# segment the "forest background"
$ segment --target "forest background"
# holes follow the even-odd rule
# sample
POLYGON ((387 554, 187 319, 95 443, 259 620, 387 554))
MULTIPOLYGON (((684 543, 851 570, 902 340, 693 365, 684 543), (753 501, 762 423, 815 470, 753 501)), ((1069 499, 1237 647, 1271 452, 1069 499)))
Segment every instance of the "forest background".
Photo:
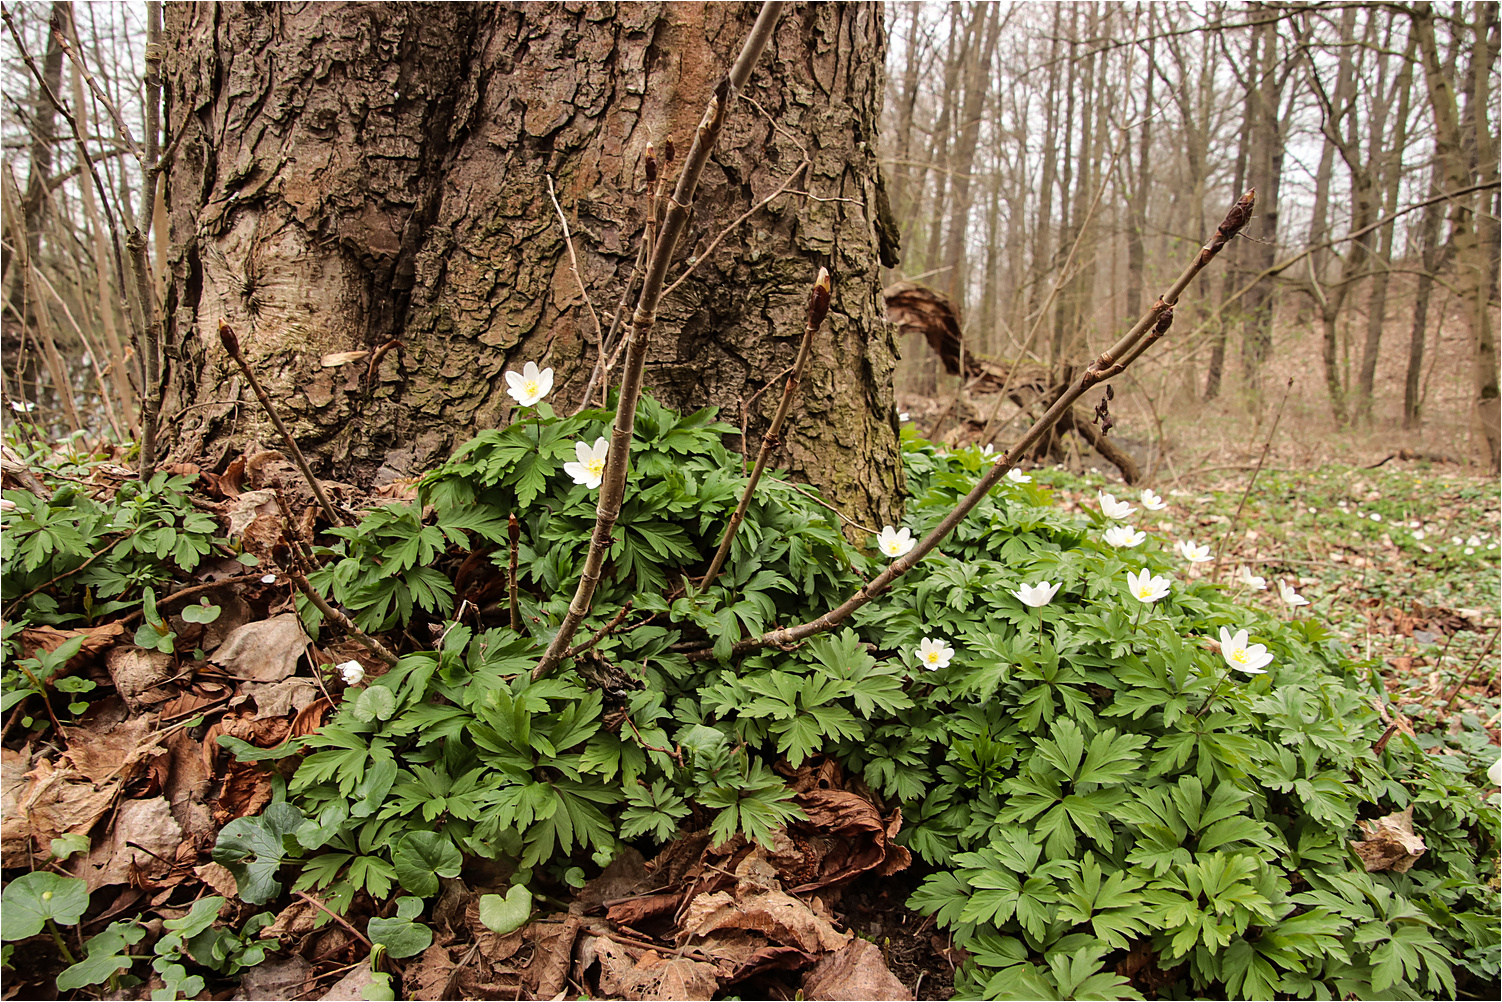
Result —
MULTIPOLYGON (((1279 448, 1302 465, 1334 456, 1381 458, 1399 448, 1494 466, 1498 458, 1495 332, 1498 282, 1497 7, 1483 3, 1402 5, 888 3, 888 75, 880 153, 890 202, 902 239, 901 262, 886 279, 923 283, 955 304, 970 360, 943 359, 918 332, 905 335, 896 379, 899 407, 941 438, 1004 437, 990 397, 996 380, 977 376, 976 359, 999 360, 1015 384, 1080 363, 1112 338, 1117 318, 1135 315, 1242 189, 1257 186, 1257 215, 1202 295, 1181 309, 1172 338, 1118 388, 1117 421, 1129 449, 1174 460, 1177 470, 1229 462, 1258 438, 1294 377, 1279 448)), ((49 40, 48 21, 70 4, 12 4, 16 36, 4 36, 5 406, 59 432, 137 433, 139 375, 110 235, 131 229, 143 206, 140 172, 110 118, 143 132, 146 5, 90 4, 76 8, 78 50, 98 89, 49 40), (79 170, 77 145, 19 57, 17 37, 78 109, 104 190, 79 170)), ((158 215, 148 258, 160 290, 165 288, 166 221, 158 215)))

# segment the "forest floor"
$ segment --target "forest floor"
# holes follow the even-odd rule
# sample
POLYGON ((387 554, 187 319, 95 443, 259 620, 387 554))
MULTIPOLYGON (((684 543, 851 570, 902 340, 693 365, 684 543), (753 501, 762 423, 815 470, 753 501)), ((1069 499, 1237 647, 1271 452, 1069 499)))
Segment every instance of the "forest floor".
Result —
MULTIPOLYGON (((1220 549, 1217 573, 1229 581, 1242 566, 1267 579, 1267 590, 1245 590, 1243 599, 1277 616, 1298 615, 1321 620, 1345 642, 1353 659, 1385 682, 1393 727, 1413 734, 1430 754, 1464 756, 1471 772, 1498 759, 1498 636, 1502 514, 1495 479, 1454 466, 1392 459, 1373 470, 1334 464, 1299 470, 1275 461, 1259 472, 1245 462, 1162 473, 1145 485, 1160 492, 1171 507, 1137 522, 1220 549), (1277 579, 1293 584, 1311 605, 1294 613, 1279 599, 1277 579)), ((194 899, 221 892, 234 901, 235 881, 206 854, 224 821, 259 811, 273 795, 265 770, 205 751, 221 733, 265 747, 318 726, 332 705, 296 636, 268 632, 232 675, 201 669, 193 686, 156 703, 149 688, 100 701, 65 731, 71 764, 90 779, 87 804, 57 799, 58 824, 96 810, 94 845, 73 869, 112 902, 77 927, 75 953, 112 918, 152 915, 154 923, 183 917, 194 899), (186 828, 174 822, 166 807, 210 786, 221 790, 212 814, 202 808, 186 828)), ((922 877, 917 866, 905 874, 859 881, 824 903, 834 920, 878 947, 886 966, 916 998, 948 998, 961 955, 904 901, 922 877)), ((244 985, 222 979, 199 998, 358 998, 363 986, 351 983, 324 996, 339 974, 366 972, 361 945, 337 925, 318 923, 314 906, 302 899, 286 903, 267 932, 288 947, 244 968, 244 985)), ((430 998, 481 997, 496 984, 468 985, 466 967, 479 949, 485 957, 522 944, 543 958, 559 925, 535 924, 543 938, 495 937, 477 924, 473 905, 447 917, 452 935, 475 944, 463 963, 429 964, 427 954, 408 961, 408 990, 424 978, 430 998)), ((1032 471, 1036 481, 1051 485, 1066 511, 1094 502, 1100 489, 1131 499, 1136 493, 1086 460, 1078 473, 1056 467, 1032 471)), ((245 598, 220 627, 287 612, 286 587, 253 580, 228 560, 204 564, 199 577, 246 582, 245 598)), ((52 983, 63 964, 46 948, 11 954, 4 998, 58 998, 52 983)), ((15 800, 39 747, 28 736, 46 723, 28 720, 19 728, 12 714, 5 740, 5 816, 15 817, 15 800)), ((746 997, 797 998, 797 977, 771 974, 741 988, 746 997)), ((343 660, 353 645, 335 643, 318 652, 319 663, 343 660)), ((101 683, 120 682, 130 671, 112 662, 101 683)), ((232 926, 257 910, 240 904, 232 926)))

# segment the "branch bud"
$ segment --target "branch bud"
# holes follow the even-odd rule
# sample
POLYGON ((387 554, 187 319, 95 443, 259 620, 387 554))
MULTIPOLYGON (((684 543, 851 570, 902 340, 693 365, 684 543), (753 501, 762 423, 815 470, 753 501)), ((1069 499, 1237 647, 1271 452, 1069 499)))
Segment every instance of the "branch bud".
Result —
POLYGON ((668 137, 664 144, 664 160, 667 165, 671 166, 675 158, 675 148, 672 139, 668 137))
POLYGON ((650 185, 656 182, 658 172, 653 143, 648 142, 646 146, 645 161, 645 172, 647 183, 650 185))
POLYGON ((233 357, 238 358, 240 354, 240 346, 236 334, 222 318, 219 322, 219 337, 226 351, 233 357))
POLYGON ((1154 338, 1160 336, 1166 332, 1172 324, 1174 317, 1174 310, 1172 306, 1165 306, 1162 313, 1160 313, 1153 329, 1154 338))
POLYGON ((827 314, 830 305, 832 288, 831 278, 827 268, 821 267, 810 295, 807 314, 807 325, 809 329, 816 330, 821 326, 827 314))
POLYGON ((1251 188, 1233 205, 1218 228, 1214 243, 1221 245, 1228 241, 1241 230, 1251 217, 1255 203, 1255 188, 1251 188))
POLYGON ((514 547, 518 544, 520 537, 520 524, 515 514, 509 514, 508 529, 509 543, 514 547))

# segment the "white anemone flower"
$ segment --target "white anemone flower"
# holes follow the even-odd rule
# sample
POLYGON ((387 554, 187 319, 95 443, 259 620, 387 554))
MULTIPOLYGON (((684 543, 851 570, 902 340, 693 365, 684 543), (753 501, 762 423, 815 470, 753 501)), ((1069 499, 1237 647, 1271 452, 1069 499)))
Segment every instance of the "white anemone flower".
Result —
POLYGON ((524 366, 521 374, 510 371, 504 373, 508 385, 507 392, 520 406, 533 406, 549 394, 553 386, 553 371, 551 367, 539 370, 535 362, 529 361, 524 366))
POLYGON ((1033 478, 1031 476, 1024 473, 1019 469, 1014 468, 1007 472, 1006 479, 1015 484, 1022 484, 1031 483, 1033 478))
POLYGON ((954 657, 955 651, 944 638, 930 637, 924 637, 915 653, 923 666, 929 670, 936 670, 948 667, 954 657))
POLYGON ((575 446, 577 462, 564 463, 563 470, 573 478, 575 484, 586 486, 591 490, 601 487, 609 446, 608 440, 603 437, 598 437, 592 448, 582 441, 577 442, 575 446))
POLYGON ((1248 567, 1242 565, 1238 572, 1238 579, 1241 583, 1254 590, 1266 590, 1267 586, 1265 577, 1254 575, 1248 567))
POLYGON ((1149 489, 1144 489, 1140 496, 1142 505, 1145 509, 1153 511, 1165 510, 1168 506, 1161 497, 1149 489))
POLYGON ((364 669, 355 659, 335 665, 346 685, 352 686, 358 684, 364 680, 366 674, 364 669))
POLYGON ((1281 579, 1277 581, 1280 596, 1283 602, 1292 607, 1296 607, 1310 604, 1309 601, 1298 594, 1293 586, 1288 584, 1281 579))
POLYGON ((1265 668, 1274 659, 1263 644, 1248 644, 1248 631, 1242 628, 1233 635, 1224 627, 1220 627, 1220 635, 1222 656, 1230 668, 1251 674, 1266 674, 1265 668))
POLYGON ((877 544, 879 549, 890 558, 897 558, 905 555, 912 550, 916 543, 908 528, 895 529, 890 525, 886 525, 877 535, 877 544))
POLYGON ((1117 501, 1112 493, 1098 492, 1098 499, 1102 513, 1109 518, 1119 520, 1126 519, 1138 509, 1123 501, 1117 501))
POLYGON ((1052 584, 1046 580, 1034 585, 1023 584, 1009 593, 1015 597, 1024 604, 1033 608, 1039 608, 1049 603, 1055 595, 1063 582, 1052 584))
POLYGON ((1104 537, 1106 542, 1116 548, 1131 548, 1140 545, 1146 538, 1145 532, 1134 530, 1129 526, 1121 525, 1113 525, 1105 530, 1104 537))
POLYGON ((1492 785, 1497 786, 1502 786, 1502 758, 1500 758, 1489 767, 1487 774, 1488 778, 1492 785))
POLYGON ((265 584, 274 584, 277 580, 277 575, 273 573, 269 573, 262 576, 261 582, 265 584))
POLYGON ((994 444, 987 444, 981 451, 981 455, 984 457, 988 457, 994 454, 994 444))
POLYGON ((1129 590, 1134 597, 1146 604, 1157 602, 1169 593, 1171 583, 1169 579, 1161 575, 1151 575, 1148 569, 1144 568, 1136 573, 1128 572, 1127 576, 1129 590))
POLYGON ((1175 548, 1182 557, 1191 563, 1200 563, 1209 561, 1213 558, 1208 544, 1197 544, 1191 539, 1179 541, 1175 548))

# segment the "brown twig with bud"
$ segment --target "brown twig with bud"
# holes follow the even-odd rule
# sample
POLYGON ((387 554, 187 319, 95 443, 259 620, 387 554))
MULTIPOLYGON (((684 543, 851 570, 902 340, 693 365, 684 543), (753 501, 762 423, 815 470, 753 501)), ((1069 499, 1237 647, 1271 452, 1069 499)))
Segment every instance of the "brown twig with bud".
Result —
POLYGON ((715 579, 728 557, 735 536, 748 508, 752 496, 773 451, 780 443, 780 434, 810 354, 814 337, 822 325, 830 305, 832 287, 829 271, 821 267, 810 294, 807 310, 805 331, 796 360, 787 377, 782 398, 769 427, 764 434, 757 458, 740 501, 727 526, 718 549, 700 584, 705 588, 715 579))
POLYGON ((647 349, 668 270, 689 216, 701 175, 718 140, 733 94, 744 86, 772 34, 784 3, 780 0, 765 0, 737 59, 710 98, 665 213, 627 337, 625 361, 594 528, 576 592, 561 625, 531 675, 535 681, 551 672, 566 656, 574 635, 590 609, 625 493, 636 408, 641 393, 647 349))
POLYGON ((236 334, 222 318, 219 322, 219 337, 225 349, 241 369, 267 414, 287 445, 292 457, 314 494, 330 523, 335 526, 343 526, 343 522, 337 514, 319 482, 314 476, 304 456, 293 437, 279 416, 270 398, 244 357, 236 334))
MULTIPOLYGON (((1254 203, 1254 191, 1248 191, 1230 210, 1211 241, 1198 254, 1177 280, 1111 348, 1101 353, 1079 377, 993 466, 958 505, 908 553, 896 560, 841 605, 807 622, 737 642, 732 649, 732 656, 768 647, 785 648, 816 634, 836 628, 859 609, 891 588, 894 581, 935 550, 1030 449, 1038 442, 1070 407, 1092 386, 1123 371, 1147 346, 1169 329, 1171 309, 1187 286, 1249 219, 1254 203)), ((702 660, 714 657, 710 649, 687 653, 691 660, 702 660)))

